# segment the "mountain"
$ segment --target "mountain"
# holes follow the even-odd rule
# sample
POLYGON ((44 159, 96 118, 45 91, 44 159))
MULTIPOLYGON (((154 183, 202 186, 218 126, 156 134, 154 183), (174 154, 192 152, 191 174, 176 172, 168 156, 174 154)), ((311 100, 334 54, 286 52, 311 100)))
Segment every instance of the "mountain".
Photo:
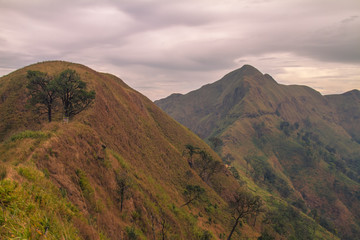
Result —
MULTIPOLYGON (((2 209, 0 216, 0 239, 20 238, 26 239, 215 239, 229 234, 233 221, 228 204, 232 194, 241 187, 236 180, 222 164, 221 160, 211 148, 197 136, 168 116, 148 99, 128 86, 120 79, 110 74, 97 72, 83 65, 59 61, 51 61, 28 66, 0 78, 0 202, 2 209), (58 74, 67 69, 75 70, 86 83, 88 88, 96 91, 96 98, 91 107, 70 119, 69 123, 63 123, 60 103, 53 108, 53 122, 48 122, 46 114, 40 115, 35 107, 28 104, 27 70, 46 72, 50 76, 58 74), (204 172, 200 177, 198 167, 189 165, 185 145, 194 145, 210 156, 212 161, 218 163, 216 172, 204 172)), ((242 228, 250 236, 260 236, 259 227, 254 228, 244 224, 242 228)), ((193 158, 196 163, 202 163, 197 154, 193 158)), ((237 231, 233 237, 239 236, 237 231)))
POLYGON ((346 93, 338 95, 329 95, 324 97, 333 105, 333 109, 336 109, 336 111, 339 115, 339 123, 349 134, 356 142, 360 143, 360 123, 359 125, 360 119, 360 90, 353 90, 346 93))
MULTIPOLYGON (((318 92, 308 87, 295 85, 288 86, 279 84, 268 74, 263 74, 252 66, 246 65, 241 68, 231 72, 218 81, 184 95, 176 94, 154 102, 176 120, 187 127, 208 142, 230 168, 237 172, 238 181, 262 196, 269 205, 277 209, 274 214, 281 212, 280 208, 273 202, 273 198, 280 198, 312 218, 328 230, 344 239, 356 239, 360 234, 360 150, 359 138, 360 96, 358 89, 339 95, 323 96, 318 92)), ((279 233, 279 228, 273 228, 279 233)))

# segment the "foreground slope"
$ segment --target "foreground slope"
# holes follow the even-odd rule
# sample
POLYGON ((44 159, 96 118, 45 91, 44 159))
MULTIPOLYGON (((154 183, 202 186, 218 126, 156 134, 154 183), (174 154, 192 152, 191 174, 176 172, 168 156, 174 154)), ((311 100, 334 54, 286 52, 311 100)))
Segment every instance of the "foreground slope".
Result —
MULTIPOLYGON (((174 94, 155 103, 170 115, 209 142, 222 157, 225 162, 239 171, 239 181, 244 182, 260 194, 281 198, 313 218, 329 230, 345 239, 353 239, 360 234, 360 177, 360 161, 359 128, 360 100, 359 91, 355 90, 345 94, 324 97, 316 91, 306 86, 287 86, 279 84, 269 75, 263 74, 253 67, 247 65, 226 75, 218 81, 184 95, 174 94)), ((271 198, 267 202, 271 204, 271 198)))
MULTIPOLYGON (((190 167, 184 152, 186 143, 196 146, 211 154, 215 160, 220 161, 217 155, 198 137, 169 117, 149 100, 129 87, 117 77, 95 71, 82 65, 55 61, 35 64, 16 71, 0 79, 0 184, 0 201, 4 214, 0 214, 0 238, 67 239, 207 239, 228 235, 232 222, 227 203, 232 193, 240 186, 233 176, 223 167, 205 181, 200 177, 196 169, 190 167), (66 69, 75 70, 87 84, 89 89, 97 91, 94 104, 87 110, 74 117, 68 124, 63 124, 59 107, 54 110, 53 122, 47 123, 46 116, 39 116, 32 107, 27 105, 26 74, 28 70, 36 70, 46 72, 51 75, 60 73, 66 69), (202 200, 183 206, 186 201, 185 189, 187 185, 198 186, 206 190, 202 200)), ((260 231, 244 225, 248 234, 258 236, 260 231)))

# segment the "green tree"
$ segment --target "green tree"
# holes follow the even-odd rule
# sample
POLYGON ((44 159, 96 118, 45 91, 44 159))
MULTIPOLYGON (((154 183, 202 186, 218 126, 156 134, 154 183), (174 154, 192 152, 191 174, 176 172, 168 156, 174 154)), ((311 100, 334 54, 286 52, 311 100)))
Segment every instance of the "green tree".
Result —
POLYGON ((138 234, 137 234, 134 226, 130 227, 128 226, 125 228, 127 239, 131 240, 135 240, 140 238, 139 237, 138 234))
POLYGON ((184 193, 186 200, 186 201, 181 207, 185 206, 197 200, 201 199, 201 198, 205 192, 205 189, 201 187, 198 185, 187 185, 185 191, 184 189, 184 193))
POLYGON ((33 71, 29 70, 27 73, 28 83, 26 87, 28 88, 30 97, 29 101, 33 106, 38 105, 40 112, 45 111, 48 117, 48 121, 51 122, 52 120, 52 110, 57 96, 56 93, 53 78, 46 73, 38 71, 33 71))
POLYGON ((233 217, 235 221, 232 228, 230 233, 227 239, 230 240, 234 232, 240 221, 244 218, 249 215, 256 215, 263 211, 262 208, 263 203, 259 196, 254 196, 251 194, 245 191, 238 191, 238 192, 234 194, 233 198, 230 202, 230 208, 232 212, 232 217, 233 217))
POLYGON ((127 193, 132 184, 130 178, 127 174, 126 172, 115 172, 117 187, 117 189, 116 190, 119 196, 120 206, 120 212, 122 212, 123 208, 123 204, 125 200, 127 193))
POLYGON ((212 146, 215 151, 218 151, 221 146, 223 146, 223 142, 220 138, 216 137, 211 137, 210 139, 209 137, 209 142, 210 142, 212 146))
POLYGON ((75 70, 67 69, 59 74, 59 75, 55 80, 56 91, 60 98, 62 102, 64 113, 64 117, 68 118, 77 114, 89 107, 95 98, 95 91, 86 91, 86 83, 81 80, 79 74, 75 70))
POLYGON ((185 150, 187 153, 189 157, 188 158, 188 162, 191 168, 192 166, 193 168, 193 155, 199 152, 198 151, 199 148, 194 146, 190 144, 186 144, 185 147, 186 149, 185 150))
POLYGON ((255 129, 255 133, 258 139, 259 138, 260 138, 264 136, 268 130, 267 129, 264 122, 260 122, 262 123, 253 123, 253 126, 252 124, 254 131, 255 129))
POLYGON ((291 126, 289 122, 286 121, 282 121, 280 124, 280 130, 282 130, 283 131, 285 135, 289 137, 290 135, 291 126))
POLYGON ((196 164, 200 170, 199 175, 205 182, 209 180, 212 176, 214 174, 220 170, 222 166, 220 162, 213 159, 213 158, 209 153, 204 150, 199 151, 200 159, 197 160, 196 164))

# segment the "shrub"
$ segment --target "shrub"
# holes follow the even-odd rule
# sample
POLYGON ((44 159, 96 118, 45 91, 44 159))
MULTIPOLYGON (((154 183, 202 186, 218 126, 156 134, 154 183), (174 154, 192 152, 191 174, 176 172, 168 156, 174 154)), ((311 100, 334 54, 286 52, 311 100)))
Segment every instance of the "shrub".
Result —
POLYGON ((28 130, 21 132, 13 135, 13 136, 10 137, 10 141, 15 141, 27 138, 36 139, 45 139, 50 137, 50 135, 49 133, 45 133, 41 131, 35 131, 28 130))
POLYGON ((203 196, 205 193, 205 189, 201 187, 198 185, 187 185, 185 190, 184 191, 184 195, 186 199, 186 201, 181 207, 185 206, 189 204, 198 200, 201 200, 203 196))
POLYGON ((126 235, 128 240, 135 240, 139 238, 137 233, 136 232, 134 227, 133 226, 131 227, 126 227, 125 232, 126 230, 126 235))
POLYGON ((208 240, 213 239, 213 237, 212 233, 206 230, 204 230, 199 234, 197 239, 202 240, 208 240))
POLYGON ((258 240, 276 240, 274 239, 276 238, 271 235, 266 231, 264 231, 260 237, 259 236, 258 240))
POLYGON ((27 167, 21 167, 18 169, 18 173, 22 176, 26 178, 26 179, 30 181, 34 181, 36 180, 38 176, 36 175, 38 175, 36 171, 27 167))
POLYGON ((89 201, 91 201, 93 197, 94 191, 94 190, 89 182, 88 177, 87 179, 86 173, 79 169, 76 170, 76 174, 78 177, 78 182, 82 192, 83 192, 85 198, 89 201))

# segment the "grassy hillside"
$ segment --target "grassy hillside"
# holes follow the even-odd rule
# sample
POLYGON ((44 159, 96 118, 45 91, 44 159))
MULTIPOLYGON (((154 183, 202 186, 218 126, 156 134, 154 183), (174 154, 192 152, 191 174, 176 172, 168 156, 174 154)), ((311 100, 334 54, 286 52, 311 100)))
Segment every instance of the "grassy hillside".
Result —
POLYGON ((360 90, 353 90, 346 93, 338 95, 329 95, 325 97, 330 103, 339 115, 339 122, 343 127, 350 135, 356 142, 360 143, 360 123, 359 125, 360 117, 360 90))
MULTIPOLYGON (((173 120, 145 97, 130 88, 122 81, 113 75, 96 72, 82 65, 65 62, 54 61, 35 64, 16 71, 0 79, 0 176, 0 200, 3 214, 0 214, 1 238, 10 239, 24 238, 33 239, 223 239, 231 231, 232 219, 228 203, 232 195, 240 186, 230 172, 222 165, 217 171, 203 179, 199 175, 200 168, 189 166, 185 145, 190 144, 204 150, 217 162, 222 161, 211 148, 190 131, 173 120), (26 76, 27 70, 37 70, 53 75, 69 68, 76 71, 87 84, 89 89, 96 91, 96 99, 91 108, 77 115, 67 124, 62 123, 62 114, 59 106, 54 109, 53 122, 48 123, 45 115, 39 115, 34 107, 27 104, 26 76), (205 190, 200 199, 182 207, 188 199, 185 189, 189 186, 198 186, 205 190)), ((258 237, 261 233, 260 226, 252 227, 245 224, 235 232, 234 239, 239 237, 240 229, 244 236, 258 237)), ((194 156, 195 161, 200 161, 198 156, 194 156)))
MULTIPOLYGON (((221 80, 184 95, 172 95, 155 103, 178 121, 191 129, 209 143, 230 167, 239 173, 238 180, 266 199, 268 204, 274 208, 274 215, 280 214, 284 208, 277 205, 273 198, 285 201, 316 221, 331 232, 340 236, 344 239, 352 239, 360 234, 359 198, 360 186, 359 175, 360 145, 356 140, 358 135, 359 95, 357 90, 338 96, 324 96, 312 89, 305 86, 287 86, 278 84, 267 74, 263 74, 251 66, 245 66, 226 75, 221 80)), ((278 226, 273 226, 277 233, 281 232, 278 226)), ((295 228, 297 223, 290 223, 295 228)))

